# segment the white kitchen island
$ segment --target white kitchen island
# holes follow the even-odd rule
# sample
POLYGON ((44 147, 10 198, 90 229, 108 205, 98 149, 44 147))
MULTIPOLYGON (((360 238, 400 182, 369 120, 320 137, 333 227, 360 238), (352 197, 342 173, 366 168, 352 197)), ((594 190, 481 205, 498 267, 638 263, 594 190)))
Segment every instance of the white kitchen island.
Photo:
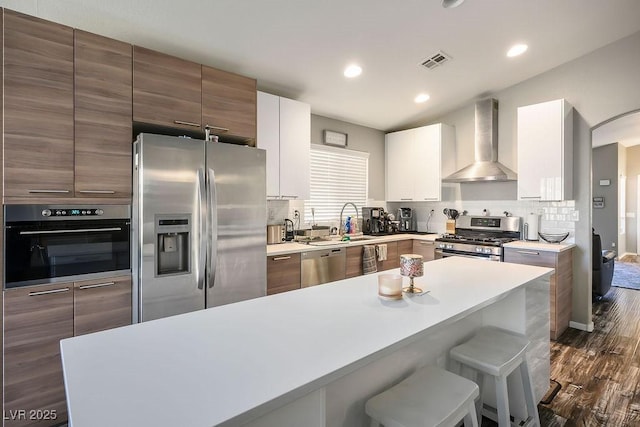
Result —
MULTIPOLYGON (((424 276, 415 280, 428 294, 395 301, 380 300, 377 295, 377 274, 368 275, 88 335, 62 340, 61 346, 70 422, 71 427, 154 426, 202 426, 233 425, 293 427, 352 427, 369 425, 363 406, 367 399, 403 379, 418 367, 434 363, 445 367, 448 349, 466 339, 481 325, 494 325, 527 334, 532 342, 528 355, 539 400, 549 387, 549 279, 552 269, 455 257, 425 263, 424 276)), ((516 398, 513 403, 517 414, 521 402, 516 398)))

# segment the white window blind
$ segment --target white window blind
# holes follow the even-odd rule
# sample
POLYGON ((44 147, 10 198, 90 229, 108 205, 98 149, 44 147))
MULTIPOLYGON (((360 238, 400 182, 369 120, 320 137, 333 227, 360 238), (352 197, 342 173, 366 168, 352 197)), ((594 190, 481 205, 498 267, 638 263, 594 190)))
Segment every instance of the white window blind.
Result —
MULTIPOLYGON (((359 208, 358 216, 368 197, 368 163, 369 153, 345 149, 312 144, 310 158, 310 198, 305 204, 305 219, 308 223, 312 221, 311 207, 315 209, 315 222, 336 222, 339 218, 340 212, 345 202, 352 202, 359 208)), ((352 206, 345 208, 344 219, 348 216, 356 216, 352 206)))

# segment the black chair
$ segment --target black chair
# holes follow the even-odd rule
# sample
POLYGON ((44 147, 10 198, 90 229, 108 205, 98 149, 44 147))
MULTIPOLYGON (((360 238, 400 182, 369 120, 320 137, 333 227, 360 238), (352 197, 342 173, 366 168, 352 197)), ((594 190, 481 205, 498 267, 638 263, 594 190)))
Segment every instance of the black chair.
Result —
POLYGON ((602 250, 601 236, 593 230, 592 241, 592 257, 593 267, 592 290, 592 296, 596 299, 602 298, 609 290, 611 286, 614 269, 615 259, 616 255, 614 251, 606 250, 602 250))

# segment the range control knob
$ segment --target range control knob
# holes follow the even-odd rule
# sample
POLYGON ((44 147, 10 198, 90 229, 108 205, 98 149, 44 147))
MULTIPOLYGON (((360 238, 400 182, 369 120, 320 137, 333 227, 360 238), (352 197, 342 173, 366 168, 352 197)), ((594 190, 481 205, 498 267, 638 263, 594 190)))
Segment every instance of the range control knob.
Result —
POLYGON ((437 246, 442 249, 446 248, 446 245, 443 243, 441 243, 437 246))
POLYGON ((105 212, 101 209, 96 209, 95 212, 96 215, 103 215, 104 213, 105 212))
POLYGON ((446 247, 446 249, 453 249, 453 244, 447 244, 446 247))
POLYGON ((485 254, 491 254, 491 248, 485 248, 484 251, 485 254))
POLYGON ((480 253, 484 252, 483 251, 483 248, 481 247, 476 247, 475 250, 475 252, 480 253))
POLYGON ((41 214, 43 215, 41 216, 47 217, 51 216, 52 213, 50 209, 44 209, 45 210, 42 210, 41 214))

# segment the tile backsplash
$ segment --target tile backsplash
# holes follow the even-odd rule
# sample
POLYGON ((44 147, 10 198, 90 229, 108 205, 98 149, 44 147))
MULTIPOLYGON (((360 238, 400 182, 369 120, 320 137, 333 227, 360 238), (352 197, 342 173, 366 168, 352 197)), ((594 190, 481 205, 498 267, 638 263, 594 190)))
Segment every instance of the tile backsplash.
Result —
POLYGON ((455 208, 461 213, 465 210, 471 215, 482 215, 485 209, 490 216, 504 216, 506 211, 513 216, 520 216, 524 220, 529 213, 535 213, 541 216, 539 231, 549 233, 557 233, 570 232, 567 242, 574 242, 575 224, 579 219, 579 211, 575 209, 575 204, 573 200, 567 201, 549 202, 506 200, 489 201, 422 202, 402 203, 388 202, 389 210, 393 212, 401 207, 412 207, 417 213, 418 231, 432 231, 438 233, 444 233, 447 219, 443 212, 444 208, 455 208), (433 215, 429 215, 433 209, 433 215))
MULTIPOLYGON (((541 216, 539 231, 549 233, 570 233, 566 242, 575 242, 575 223, 579 221, 579 212, 576 208, 573 200, 566 201, 550 202, 506 200, 436 202, 408 202, 404 203, 377 201, 372 200, 366 205, 371 206, 380 206, 395 214, 400 207, 410 207, 415 210, 417 221, 418 231, 431 231, 437 233, 445 233, 446 217, 443 213, 444 208, 455 208, 461 213, 465 210, 471 215, 482 215, 485 209, 490 216, 504 216, 506 212, 514 216, 523 217, 523 223, 528 213, 535 213, 541 216)), ((304 200, 267 200, 267 224, 278 224, 283 222, 286 217, 295 221, 295 210, 300 214, 300 224, 298 228, 306 228, 310 226, 310 218, 307 222, 304 216, 304 200)), ((337 226, 337 221, 323 225, 337 226)))

